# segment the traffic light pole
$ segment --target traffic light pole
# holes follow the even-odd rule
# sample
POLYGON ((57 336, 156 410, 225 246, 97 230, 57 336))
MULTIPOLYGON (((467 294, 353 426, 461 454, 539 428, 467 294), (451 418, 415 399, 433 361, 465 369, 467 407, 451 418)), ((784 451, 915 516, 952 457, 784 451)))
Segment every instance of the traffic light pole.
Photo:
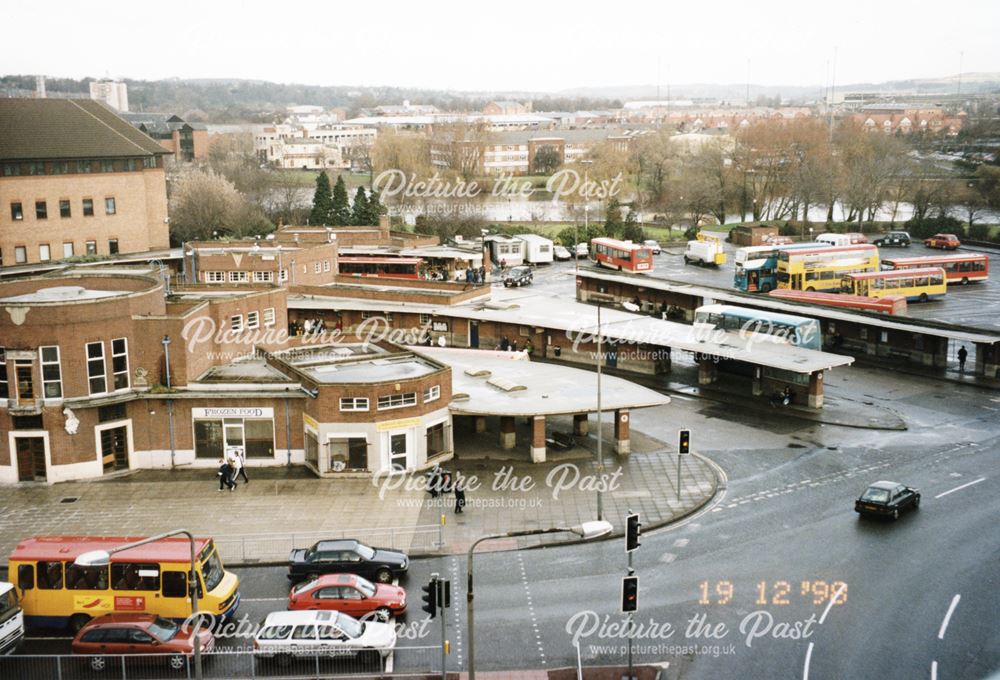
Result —
POLYGON ((447 654, 446 623, 445 591, 446 586, 444 581, 437 581, 439 589, 438 598, 438 605, 440 608, 440 613, 442 634, 441 643, 441 651, 442 667, 441 676, 442 680, 447 680, 447 664, 446 666, 447 654))
MULTIPOLYGON (((628 612, 628 635, 627 658, 627 680, 635 680, 633 669, 633 653, 634 629, 633 612, 628 612)), ((627 575, 630 576, 634 575, 633 560, 633 550, 627 551, 627 558, 628 564, 627 575)), ((631 509, 628 509, 628 515, 633 515, 631 509)), ((638 534, 638 527, 636 530, 638 534)))

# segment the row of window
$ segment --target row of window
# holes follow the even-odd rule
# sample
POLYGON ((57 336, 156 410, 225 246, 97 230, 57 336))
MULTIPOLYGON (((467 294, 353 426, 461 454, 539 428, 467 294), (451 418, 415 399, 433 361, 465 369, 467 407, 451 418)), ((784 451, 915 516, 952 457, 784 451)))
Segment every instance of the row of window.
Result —
POLYGON ((316 261, 314 264, 314 273, 318 274, 331 271, 331 262, 328 260, 321 261, 316 261))
MULTIPOLYGON (((140 159, 129 159, 82 160, 72 161, 43 161, 20 163, 14 162, 4 163, 2 173, 4 177, 80 174, 122 172, 133 172, 140 169, 140 159)), ((157 157, 148 157, 141 159, 141 168, 153 168, 158 167, 157 157)))
MULTIPOLYGON (((35 220, 48 220, 48 206, 46 200, 35 200, 35 220)), ((12 201, 10 205, 11 220, 22 221, 24 217, 23 203, 19 201, 12 201)), ((59 199, 59 214, 61 218, 72 218, 72 207, 70 199, 59 199)), ((84 198, 81 205, 83 216, 94 216, 94 198, 84 198)), ((116 199, 112 197, 104 197, 104 209, 106 215, 116 215, 116 199)))
MULTIPOLYGON (((232 332, 242 332, 244 329, 249 330, 255 330, 261 328, 261 313, 258 311, 250 311, 245 315, 232 315, 230 318, 230 328, 232 332)), ((273 327, 276 323, 275 308, 267 308, 263 310, 263 327, 273 327)))
MULTIPOLYGON (((409 392, 379 396, 377 400, 377 410, 388 410, 417 405, 416 392, 409 392)), ((340 412, 366 412, 370 409, 368 397, 341 397, 339 407, 340 412)), ((428 403, 440 399, 440 385, 434 385, 423 391, 423 402, 428 403)))
MULTIPOLYGON (((251 279, 255 283, 274 283, 274 271, 256 271, 252 272, 240 271, 207 271, 203 273, 203 280, 208 283, 223 283, 227 281, 234 283, 248 283, 251 279)), ((278 281, 281 283, 287 281, 288 277, 287 269, 281 269, 278 275, 278 281)))
MULTIPOLYGON (((26 246, 20 245, 14 247, 14 264, 24 264, 28 262, 28 252, 26 246)), ((53 259, 51 244, 46 243, 38 245, 39 262, 46 262, 53 259)), ((62 253, 61 258, 69 258, 75 256, 75 243, 67 241, 62 244, 62 253)), ((97 240, 86 240, 84 244, 84 253, 88 255, 96 255, 98 251, 97 240)), ((117 238, 108 239, 108 254, 114 255, 119 253, 119 243, 117 238)), ((3 252, 0 248, 0 266, 3 266, 3 252)))
MULTIPOLYGON (((42 396, 46 399, 59 399, 63 397, 63 391, 61 371, 61 354, 59 346, 40 346, 39 353, 42 383, 42 396)), ((88 388, 91 395, 101 394, 109 392, 105 344, 101 341, 86 344, 85 351, 87 366, 88 388)), ((111 341, 110 361, 112 370, 111 377, 112 390, 126 389, 130 387, 127 338, 118 338, 111 341)), ((33 383, 32 368, 33 361, 29 359, 17 359, 13 361, 18 393, 17 397, 23 399, 35 399, 35 388, 33 383)), ((7 375, 6 351, 0 347, 0 399, 10 399, 10 393, 7 375)))

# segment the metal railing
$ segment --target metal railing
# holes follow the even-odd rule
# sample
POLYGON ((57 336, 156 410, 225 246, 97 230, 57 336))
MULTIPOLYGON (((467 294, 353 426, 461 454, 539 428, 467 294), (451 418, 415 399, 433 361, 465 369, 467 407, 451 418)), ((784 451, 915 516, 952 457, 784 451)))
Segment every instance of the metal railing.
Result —
POLYGON ((343 538, 356 538, 371 546, 411 552, 437 552, 443 545, 443 525, 436 524, 404 527, 352 528, 317 532, 282 534, 258 534, 214 537, 214 541, 224 562, 228 564, 248 564, 268 562, 286 562, 292 549, 309 547, 318 541, 343 538))
MULTIPOLYGON (((272 656, 242 650, 213 652, 201 655, 204 679, 259 678, 278 678, 287 679, 326 677, 373 677, 421 675, 440 672, 440 646, 435 646, 396 647, 387 658, 373 651, 340 650, 335 654, 318 653, 302 649, 293 654, 272 656)), ((174 680, 194 678, 195 672, 192 658, 184 655, 158 654, 132 655, 22 655, 0 656, 0 678, 17 678, 21 680, 174 680)))

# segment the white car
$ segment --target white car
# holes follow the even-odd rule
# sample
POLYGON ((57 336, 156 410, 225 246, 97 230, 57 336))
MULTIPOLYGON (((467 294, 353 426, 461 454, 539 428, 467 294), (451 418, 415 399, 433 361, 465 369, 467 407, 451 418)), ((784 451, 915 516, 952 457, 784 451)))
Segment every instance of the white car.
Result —
POLYGON ((587 258, 589 255, 589 247, 587 243, 578 243, 576 246, 576 255, 577 259, 583 258, 587 258))
POLYGON ((563 261, 572 259, 572 255, 568 249, 560 245, 554 246, 553 255, 556 260, 563 261))
POLYGON ((274 611, 266 617, 254 638, 254 649, 262 657, 272 657, 280 663, 289 663, 294 657, 337 657, 352 656, 365 663, 378 662, 380 670, 384 667, 385 659, 393 652, 397 638, 393 624, 373 621, 360 621, 340 612, 327 610, 274 611))
POLYGON ((657 255, 661 254, 661 247, 658 241, 652 239, 643 241, 643 245, 649 247, 653 255, 657 255))

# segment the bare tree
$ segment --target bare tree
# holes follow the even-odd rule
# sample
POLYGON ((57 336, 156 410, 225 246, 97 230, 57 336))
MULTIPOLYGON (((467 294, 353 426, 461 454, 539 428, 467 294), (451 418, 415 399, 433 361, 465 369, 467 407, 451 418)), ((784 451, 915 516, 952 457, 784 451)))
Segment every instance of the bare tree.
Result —
POLYGON ((191 169, 177 176, 169 203, 171 239, 176 243, 196 239, 207 239, 215 235, 236 236, 258 235, 270 232, 273 228, 256 205, 249 203, 230 181, 214 172, 191 169))

